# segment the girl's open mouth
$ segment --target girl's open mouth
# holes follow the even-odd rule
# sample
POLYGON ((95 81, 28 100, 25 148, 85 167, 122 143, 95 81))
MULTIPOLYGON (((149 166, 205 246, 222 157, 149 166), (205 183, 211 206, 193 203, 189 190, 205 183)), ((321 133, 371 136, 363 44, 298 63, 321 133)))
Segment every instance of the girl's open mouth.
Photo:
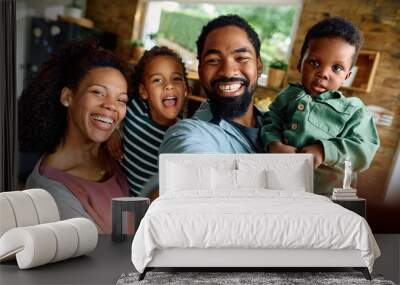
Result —
POLYGON ((173 96, 168 96, 170 97, 167 97, 163 99, 162 98, 162 103, 164 107, 175 107, 177 104, 177 97, 173 96))

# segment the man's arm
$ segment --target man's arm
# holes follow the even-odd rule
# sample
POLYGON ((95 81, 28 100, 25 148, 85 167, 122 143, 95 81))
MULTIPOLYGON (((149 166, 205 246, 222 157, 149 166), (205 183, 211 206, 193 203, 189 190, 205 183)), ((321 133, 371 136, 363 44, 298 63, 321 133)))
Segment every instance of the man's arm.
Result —
POLYGON ((162 143, 159 150, 159 153, 189 153, 193 154, 210 153, 218 153, 218 149, 216 147, 216 138, 205 128, 200 125, 205 123, 199 120, 185 119, 187 120, 182 120, 168 129, 165 135, 162 143))

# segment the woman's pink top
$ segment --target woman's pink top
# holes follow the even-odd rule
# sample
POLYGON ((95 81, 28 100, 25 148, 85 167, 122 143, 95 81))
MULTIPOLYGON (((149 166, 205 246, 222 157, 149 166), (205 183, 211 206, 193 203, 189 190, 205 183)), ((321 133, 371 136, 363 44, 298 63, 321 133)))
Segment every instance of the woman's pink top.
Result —
POLYGON ((112 215, 111 202, 112 198, 119 197, 128 196, 129 190, 126 178, 117 162, 113 161, 112 164, 113 173, 108 179, 100 182, 96 182, 83 179, 54 168, 53 167, 40 165, 39 170, 40 174, 49 178, 50 179, 58 181, 67 187, 80 202, 85 210, 102 231, 104 233, 111 234, 111 224, 112 215))

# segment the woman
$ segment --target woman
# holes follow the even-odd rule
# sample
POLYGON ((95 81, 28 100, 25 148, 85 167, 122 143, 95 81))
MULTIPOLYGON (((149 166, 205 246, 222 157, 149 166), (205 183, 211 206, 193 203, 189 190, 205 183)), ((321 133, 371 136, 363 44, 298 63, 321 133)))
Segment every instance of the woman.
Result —
POLYGON ((129 75, 124 63, 113 53, 98 47, 91 41, 83 41, 69 45, 58 52, 46 63, 42 67, 38 75, 23 93, 19 101, 19 138, 22 151, 39 152, 42 156, 27 181, 26 188, 43 188, 52 194, 59 208, 61 219, 83 216, 93 220, 101 233, 111 233, 111 198, 128 195, 128 185, 119 165, 109 155, 102 143, 106 141, 124 117, 126 112, 126 104, 128 100, 128 85, 129 75))

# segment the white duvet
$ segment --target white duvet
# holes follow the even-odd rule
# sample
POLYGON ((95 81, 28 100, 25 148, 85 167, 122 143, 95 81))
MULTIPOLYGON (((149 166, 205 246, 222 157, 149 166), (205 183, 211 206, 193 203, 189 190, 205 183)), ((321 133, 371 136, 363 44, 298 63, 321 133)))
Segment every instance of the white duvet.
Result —
POLYGON ((152 258, 155 249, 176 248, 268 248, 279 249, 283 248, 296 249, 359 249, 367 267, 372 271, 373 262, 380 255, 380 251, 365 219, 354 213, 334 203, 325 197, 305 192, 268 190, 264 189, 247 189, 249 190, 209 192, 187 191, 167 193, 155 200, 152 204, 141 222, 132 244, 132 261, 136 269, 141 273, 152 258))

